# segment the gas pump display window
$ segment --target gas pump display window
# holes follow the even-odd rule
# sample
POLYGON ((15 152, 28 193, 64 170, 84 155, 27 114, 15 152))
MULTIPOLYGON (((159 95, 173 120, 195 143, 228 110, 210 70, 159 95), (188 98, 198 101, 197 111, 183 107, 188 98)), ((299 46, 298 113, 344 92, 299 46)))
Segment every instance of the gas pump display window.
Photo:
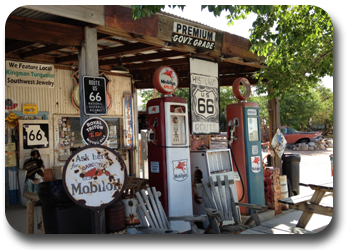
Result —
POLYGON ((186 143, 186 136, 185 120, 185 116, 173 115, 171 115, 171 139, 172 145, 185 145, 186 143))
POLYGON ((259 141, 259 137, 258 124, 258 119, 256 118, 248 117, 248 129, 249 141, 259 141))

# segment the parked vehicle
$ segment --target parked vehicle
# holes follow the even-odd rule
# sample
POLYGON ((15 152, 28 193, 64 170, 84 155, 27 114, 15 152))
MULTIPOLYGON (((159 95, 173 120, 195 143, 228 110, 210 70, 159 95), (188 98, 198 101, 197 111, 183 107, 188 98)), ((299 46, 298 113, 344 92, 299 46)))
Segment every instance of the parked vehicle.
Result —
POLYGON ((322 132, 301 132, 289 127, 285 126, 282 126, 281 125, 280 130, 283 134, 288 144, 303 143, 308 143, 311 141, 313 141, 321 136, 322 132))

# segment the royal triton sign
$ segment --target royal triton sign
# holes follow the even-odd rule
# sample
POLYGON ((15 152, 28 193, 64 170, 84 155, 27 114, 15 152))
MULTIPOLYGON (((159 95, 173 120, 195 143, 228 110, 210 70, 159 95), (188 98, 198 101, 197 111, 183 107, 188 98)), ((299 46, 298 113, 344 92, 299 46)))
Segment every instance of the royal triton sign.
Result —
POLYGON ((101 145, 97 146, 91 145, 82 148, 70 156, 63 169, 63 175, 62 179, 65 191, 72 201, 81 206, 94 210, 102 209, 114 202, 122 195, 127 179, 126 180, 127 174, 125 163, 119 154, 113 150, 101 145))
POLYGON ((179 23, 174 21, 172 37, 172 42, 184 44, 204 49, 210 50, 214 50, 215 46, 215 37, 216 33, 211 31, 184 24, 179 23))

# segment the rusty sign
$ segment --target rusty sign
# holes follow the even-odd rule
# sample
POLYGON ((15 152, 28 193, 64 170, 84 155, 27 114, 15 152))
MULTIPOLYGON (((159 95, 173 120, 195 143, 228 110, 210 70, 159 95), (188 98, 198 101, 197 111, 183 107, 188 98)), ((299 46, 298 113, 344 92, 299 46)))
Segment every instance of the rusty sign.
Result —
POLYGON ((101 210, 117 200, 121 195, 125 187, 127 180, 127 172, 125 164, 121 156, 116 152, 102 145, 94 146, 93 144, 82 148, 69 157, 63 169, 63 177, 62 179, 65 191, 72 201, 81 206, 94 210, 101 210))

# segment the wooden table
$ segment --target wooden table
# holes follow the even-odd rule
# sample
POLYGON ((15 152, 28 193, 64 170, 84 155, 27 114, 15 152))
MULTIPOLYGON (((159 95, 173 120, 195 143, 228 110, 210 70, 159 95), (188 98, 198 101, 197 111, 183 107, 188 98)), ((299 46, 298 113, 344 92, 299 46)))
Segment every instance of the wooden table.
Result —
POLYGON ((304 228, 304 230, 311 218, 314 213, 329 216, 333 216, 333 206, 321 204, 320 205, 321 201, 327 192, 330 192, 333 196, 333 177, 327 180, 317 183, 298 183, 302 186, 307 186, 314 190, 313 194, 307 195, 299 195, 279 200, 280 203, 288 204, 290 208, 303 211, 303 212, 298 222, 297 227, 304 228))

